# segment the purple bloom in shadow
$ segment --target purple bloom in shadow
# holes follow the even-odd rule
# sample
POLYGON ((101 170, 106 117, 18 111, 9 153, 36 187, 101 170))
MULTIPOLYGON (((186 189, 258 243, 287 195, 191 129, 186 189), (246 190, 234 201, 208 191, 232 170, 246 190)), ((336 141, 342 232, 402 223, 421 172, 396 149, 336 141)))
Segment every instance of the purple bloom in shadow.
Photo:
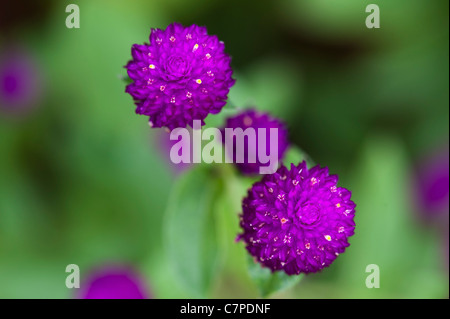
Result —
POLYGON ((4 112, 13 113, 20 113, 35 107, 40 97, 42 89, 42 81, 37 64, 30 55, 22 50, 16 49, 11 49, 0 54, 0 107, 4 112))
POLYGON ((288 137, 288 132, 284 124, 279 120, 270 116, 269 114, 250 109, 242 112, 235 116, 231 117, 226 120, 225 128, 235 129, 240 128, 245 131, 248 128, 253 128, 257 137, 254 141, 244 137, 244 143, 243 154, 236 148, 237 137, 233 137, 233 145, 228 145, 225 140, 225 130, 222 128, 222 134, 223 142, 228 153, 233 152, 233 161, 242 174, 249 175, 260 174, 260 167, 268 166, 268 163, 261 163, 259 156, 258 139, 262 137, 259 136, 258 129, 266 129, 265 155, 270 153, 270 129, 274 128, 278 129, 278 136, 276 148, 278 155, 278 161, 281 161, 289 144, 288 137), (237 159, 239 155, 243 157, 243 163, 238 163, 237 159), (255 159, 255 163, 252 163, 251 157, 255 159))
POLYGON ((448 211, 449 205, 449 151, 447 146, 443 150, 430 156, 423 161, 419 167, 417 175, 417 186, 416 191, 420 209, 423 216, 428 217, 436 216, 448 211))
POLYGON ((147 299, 151 297, 145 286, 145 281, 135 271, 128 267, 122 266, 106 266, 93 271, 81 284, 80 290, 78 298, 83 299, 147 299))

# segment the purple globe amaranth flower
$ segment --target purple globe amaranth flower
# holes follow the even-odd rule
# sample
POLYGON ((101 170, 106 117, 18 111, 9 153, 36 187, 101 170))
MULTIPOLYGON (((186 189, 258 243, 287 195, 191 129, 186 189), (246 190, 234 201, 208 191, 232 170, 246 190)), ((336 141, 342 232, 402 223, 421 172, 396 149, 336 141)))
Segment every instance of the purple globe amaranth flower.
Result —
POLYGON ((416 179, 416 198, 422 212, 422 216, 426 218, 431 218, 442 214, 446 211, 448 215, 449 199, 449 150, 447 146, 425 158, 419 167, 416 179))
POLYGON ((152 29, 149 40, 150 44, 139 45, 135 44, 132 48, 133 59, 126 66, 129 76, 133 82, 127 86, 126 90, 133 98, 137 106, 136 113, 149 116, 151 125, 155 127, 166 127, 170 129, 191 125, 194 119, 203 121, 209 113, 218 114, 226 103, 227 96, 230 88, 236 81, 232 78, 231 60, 224 50, 224 43, 220 41, 216 35, 207 35, 207 28, 194 25, 185 27, 177 23, 173 23, 168 26, 166 30, 152 29))
POLYGON ((80 299, 147 299, 151 297, 147 291, 143 280, 135 271, 128 267, 115 265, 110 265, 93 271, 85 281, 81 283, 80 291, 78 295, 80 299))
MULTIPOLYGON (((240 128, 244 131, 249 128, 253 128, 255 132, 255 139, 241 137, 244 146, 243 152, 237 148, 237 138, 240 136, 234 136, 232 142, 226 142, 226 131, 222 134, 226 149, 228 154, 233 154, 233 161, 241 172, 246 175, 251 175, 260 173, 260 168, 266 166, 268 163, 262 163, 259 154, 261 152, 268 155, 275 151, 277 152, 277 162, 282 159, 289 145, 287 128, 281 121, 272 117, 266 113, 259 112, 253 109, 249 109, 242 112, 235 116, 231 117, 226 120, 225 128, 235 129, 240 128), (260 129, 265 129, 265 145, 263 150, 259 149, 260 129), (273 141, 272 150, 271 147, 270 129, 277 128, 277 139, 273 141), (240 155, 244 161, 240 164, 238 160, 240 155)), ((276 166, 272 172, 276 170, 276 166)))
POLYGON ((0 110, 10 113, 18 114, 32 109, 39 101, 42 90, 42 75, 35 60, 27 50, 18 48, 12 47, 0 54, 0 110))
POLYGON ((244 232, 237 238, 245 241, 248 252, 259 262, 273 271, 282 270, 289 275, 304 273, 316 272, 328 266, 349 246, 348 238, 354 234, 354 216, 356 204, 351 200, 351 191, 337 186, 338 176, 328 174, 328 168, 322 168, 318 166, 308 169, 304 161, 297 166, 292 163, 289 171, 283 164, 273 175, 265 175, 261 181, 254 184, 243 201, 243 211, 240 224, 244 232))

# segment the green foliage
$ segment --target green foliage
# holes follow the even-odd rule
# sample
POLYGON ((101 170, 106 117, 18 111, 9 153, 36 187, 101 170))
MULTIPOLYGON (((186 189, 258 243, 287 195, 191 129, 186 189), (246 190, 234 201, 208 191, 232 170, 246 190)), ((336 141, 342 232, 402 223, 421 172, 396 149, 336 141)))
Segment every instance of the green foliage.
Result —
POLYGON ((272 294, 278 292, 288 289, 294 286, 300 282, 304 275, 304 274, 288 276, 284 271, 277 271, 272 273, 270 269, 262 267, 260 263, 254 260, 249 256, 248 259, 248 265, 249 273, 251 277, 256 285, 262 297, 268 297, 272 294))
POLYGON ((291 164, 297 165, 303 161, 306 161, 307 167, 311 168, 311 167, 315 165, 315 164, 307 153, 302 150, 298 147, 294 145, 290 145, 283 158, 282 161, 285 166, 289 168, 291 164))
POLYGON ((449 126, 448 89, 448 1, 380 1, 381 30, 367 30, 364 24, 366 2, 358 0, 335 2, 320 0, 247 3, 237 7, 234 1, 188 2, 179 0, 161 1, 119 1, 103 2, 80 0, 81 28, 68 30, 64 25, 66 3, 50 1, 6 23, 7 37, 0 36, 1 52, 10 45, 5 39, 12 39, 35 59, 42 74, 43 96, 31 113, 21 117, 0 116, 0 298, 71 298, 73 293, 64 287, 65 266, 70 263, 80 264, 82 278, 95 266, 111 261, 135 265, 144 272, 155 298, 204 297, 258 297, 256 287, 266 297, 278 291, 286 298, 448 298, 448 249, 443 248, 441 228, 448 232, 448 220, 423 225, 417 217, 421 213, 412 194, 414 165, 420 157, 448 143, 449 126), (340 177, 340 185, 350 189, 357 205, 355 236, 350 239, 351 246, 328 268, 303 280, 298 276, 287 278, 281 273, 270 274, 256 263, 247 263, 248 255, 243 243, 234 241, 240 230, 238 217, 245 192, 258 178, 245 178, 238 175, 232 165, 199 166, 181 176, 173 175, 166 155, 161 154, 154 130, 150 131, 146 117, 135 115, 132 98, 124 93, 127 77, 123 67, 131 57, 131 44, 148 42, 150 28, 164 28, 175 20, 185 24, 198 23, 225 42, 227 52, 231 55, 236 83, 230 91, 228 102, 221 112, 205 119, 207 127, 222 127, 226 117, 248 106, 269 112, 287 122, 291 146, 282 162, 287 166, 306 160, 309 167, 315 165, 303 150, 307 151, 319 164, 330 167, 340 177), (372 263, 380 264, 381 289, 365 288, 365 266, 372 263), (230 28, 230 17, 241 23, 230 28))
POLYGON ((217 272, 220 250, 218 246, 218 240, 215 228, 215 218, 213 209, 215 200, 220 186, 220 179, 213 179, 210 171, 204 166, 199 166, 180 177, 175 185, 168 205, 165 234, 164 238, 170 263, 174 270, 174 274, 186 290, 190 291, 196 297, 207 297, 212 284, 213 279, 217 272))

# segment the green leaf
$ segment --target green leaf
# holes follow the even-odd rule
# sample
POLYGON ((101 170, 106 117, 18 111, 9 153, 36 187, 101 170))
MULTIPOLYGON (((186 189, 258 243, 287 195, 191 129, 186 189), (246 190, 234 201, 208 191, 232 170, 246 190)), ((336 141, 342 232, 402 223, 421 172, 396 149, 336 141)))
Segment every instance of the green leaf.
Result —
POLYGON ((248 263, 249 273, 254 282, 257 286, 260 293, 262 297, 267 297, 273 293, 282 291, 292 287, 300 282, 304 275, 305 274, 295 275, 288 275, 283 271, 277 271, 272 273, 270 269, 261 266, 261 264, 253 260, 249 254, 248 263))
POLYGON ((315 165, 314 161, 310 158, 308 154, 298 147, 294 145, 290 145, 282 161, 284 165, 290 168, 290 164, 292 163, 295 165, 297 165, 303 161, 303 160, 306 161, 308 167, 311 167, 315 165))
POLYGON ((357 205, 355 217, 356 228, 355 235, 350 238, 350 246, 336 261, 339 273, 339 283, 348 298, 441 298, 448 295, 448 279, 440 263, 443 252, 436 229, 423 227, 418 221, 413 209, 414 201, 411 196, 411 170, 406 146, 402 140, 392 135, 375 134, 366 140, 349 184, 352 191, 352 198, 357 205), (374 263, 380 267, 380 289, 367 289, 365 282, 368 275, 366 266, 374 263))
POLYGON ((165 242, 169 261, 174 270, 178 280, 185 290, 194 296, 200 298, 205 298, 208 294, 212 284, 212 280, 219 267, 220 253, 215 226, 213 211, 213 202, 220 188, 221 180, 214 175, 213 171, 202 165, 187 172, 179 178, 170 197, 166 215, 165 242))
POLYGON ((119 75, 120 80, 121 80, 127 85, 133 82, 134 81, 130 79, 128 75, 119 75))
POLYGON ((218 233, 221 234, 221 248, 224 252, 227 259, 227 263, 230 264, 230 257, 234 263, 240 263, 232 266, 234 270, 239 269, 243 271, 247 277, 246 257, 247 252, 242 253, 242 247, 235 242, 236 237, 242 230, 239 225, 239 216, 242 212, 242 199, 246 196, 247 191, 256 180, 252 177, 248 177, 240 176, 232 164, 221 164, 220 169, 221 176, 224 185, 223 192, 219 195, 215 201, 215 210, 217 214, 217 221, 218 233))
POLYGON ((222 112, 224 110, 237 110, 237 108, 231 101, 227 101, 227 104, 222 108, 222 112))

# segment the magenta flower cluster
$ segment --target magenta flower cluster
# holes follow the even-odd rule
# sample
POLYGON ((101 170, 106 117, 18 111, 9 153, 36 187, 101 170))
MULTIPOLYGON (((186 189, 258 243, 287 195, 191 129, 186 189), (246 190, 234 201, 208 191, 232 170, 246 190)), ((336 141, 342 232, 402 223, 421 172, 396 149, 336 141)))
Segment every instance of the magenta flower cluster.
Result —
MULTIPOLYGON (((337 175, 329 175, 328 169, 317 166, 307 169, 306 162, 297 165, 291 164, 290 170, 283 165, 273 174, 266 175, 252 186, 243 201, 240 225, 244 231, 237 237, 245 242, 246 248, 256 261, 273 271, 283 271, 289 275, 316 272, 330 265, 349 245, 348 238, 354 234, 355 203, 351 199, 351 191, 337 186, 338 179, 337 175)), ((168 26, 166 30, 152 29, 149 44, 132 46, 132 59, 126 66, 131 82, 126 89, 136 103, 136 113, 149 116, 151 126, 171 129, 192 125, 194 119, 203 121, 209 114, 218 114, 226 103, 229 90, 234 84, 229 56, 224 52, 224 44, 215 36, 207 34, 206 28, 195 25, 187 27, 175 23, 168 26)), ((282 159, 289 145, 287 130, 281 121, 254 110, 248 110, 227 119, 225 127, 233 129, 254 128, 257 142, 260 127, 270 134, 270 128, 276 128, 278 133, 277 146, 278 160, 282 159)), ((258 152, 259 145, 249 145, 248 138, 244 143, 244 163, 236 163, 242 174, 257 174, 262 163, 249 163, 249 151, 258 152)), ((270 137, 266 135, 266 155, 270 149, 270 137)), ((237 158, 235 140, 232 145, 235 163, 237 158)))
POLYGON ((137 106, 136 113, 149 116, 151 127, 166 127, 170 129, 192 125, 192 120, 204 120, 209 113, 214 114, 219 113, 225 104, 230 87, 236 82, 232 77, 231 60, 224 50, 224 43, 220 41, 216 35, 207 35, 207 28, 194 25, 185 27, 180 24, 173 23, 164 30, 152 29, 149 39, 151 43, 141 45, 135 44, 132 48, 132 59, 126 66, 130 78, 133 82, 127 86, 126 90, 133 98, 137 106))
POLYGON ((244 231, 238 238, 245 241, 248 252, 259 262, 273 271, 282 270, 289 275, 304 273, 316 272, 328 266, 349 246, 348 238, 354 234, 354 222, 355 204, 351 199, 351 192, 345 188, 337 187, 338 176, 329 174, 327 168, 322 168, 318 166, 308 169, 304 161, 297 166, 292 163, 290 171, 285 166, 281 166, 275 174, 265 175, 261 181, 254 184, 243 201, 243 211, 240 224, 244 231))

